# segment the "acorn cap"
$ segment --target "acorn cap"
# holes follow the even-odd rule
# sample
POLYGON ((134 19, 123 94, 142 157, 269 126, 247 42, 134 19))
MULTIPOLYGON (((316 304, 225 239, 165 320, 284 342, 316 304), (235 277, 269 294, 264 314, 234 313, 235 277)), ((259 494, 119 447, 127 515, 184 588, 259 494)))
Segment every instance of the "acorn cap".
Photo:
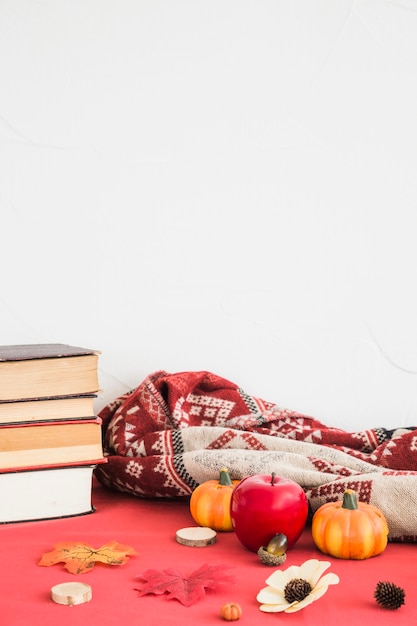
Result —
POLYGON ((275 555, 267 551, 266 547, 263 546, 258 549, 257 553, 262 563, 269 566, 276 566, 281 565, 285 562, 286 558, 286 553, 279 555, 275 555))

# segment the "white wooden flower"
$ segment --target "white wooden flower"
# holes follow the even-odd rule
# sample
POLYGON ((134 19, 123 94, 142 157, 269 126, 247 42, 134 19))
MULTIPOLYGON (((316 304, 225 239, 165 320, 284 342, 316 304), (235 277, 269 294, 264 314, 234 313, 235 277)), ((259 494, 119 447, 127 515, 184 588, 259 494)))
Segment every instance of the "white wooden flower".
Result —
POLYGON ((313 559, 305 561, 301 566, 291 566, 284 570, 276 570, 266 580, 267 586, 258 593, 257 600, 261 603, 260 610, 266 612, 282 612, 293 613, 307 606, 325 594, 330 585, 339 583, 339 577, 335 574, 331 573, 321 576, 331 564, 331 562, 313 559))

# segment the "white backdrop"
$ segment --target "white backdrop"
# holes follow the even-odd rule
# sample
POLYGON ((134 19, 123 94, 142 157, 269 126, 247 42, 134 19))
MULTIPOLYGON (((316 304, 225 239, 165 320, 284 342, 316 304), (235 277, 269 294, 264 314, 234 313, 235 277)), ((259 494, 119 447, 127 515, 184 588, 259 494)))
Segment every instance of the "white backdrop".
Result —
POLYGON ((101 350, 98 409, 157 369, 175 371, 207 369, 238 383, 248 392, 349 430, 417 424, 416 171, 417 167, 417 0, 0 0, 0 162, 1 254, 0 343, 66 342, 101 350))

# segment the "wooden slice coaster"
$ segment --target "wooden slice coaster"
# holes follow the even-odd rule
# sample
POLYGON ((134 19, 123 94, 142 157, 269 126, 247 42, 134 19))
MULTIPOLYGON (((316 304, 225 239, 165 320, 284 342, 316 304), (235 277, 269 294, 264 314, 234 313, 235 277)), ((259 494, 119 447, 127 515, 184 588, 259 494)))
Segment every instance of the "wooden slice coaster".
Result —
POLYGON ((189 527, 180 529, 176 533, 176 538, 177 542, 185 546, 202 547, 215 543, 217 534, 213 529, 206 527, 189 527))
POLYGON ((68 605, 76 605, 88 602, 92 599, 92 590, 90 585, 79 582, 69 582, 56 585, 51 588, 51 596, 53 601, 59 604, 68 605))

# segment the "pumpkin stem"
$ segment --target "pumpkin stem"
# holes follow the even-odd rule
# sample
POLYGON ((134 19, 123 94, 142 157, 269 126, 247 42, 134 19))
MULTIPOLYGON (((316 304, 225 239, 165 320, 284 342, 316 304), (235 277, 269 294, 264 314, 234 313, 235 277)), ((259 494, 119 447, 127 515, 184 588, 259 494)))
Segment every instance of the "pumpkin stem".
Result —
POLYGON ((233 484, 228 470, 227 468, 223 468, 220 470, 219 481, 219 485, 224 486, 230 486, 233 484))
POLYGON ((343 498, 342 508, 350 510, 354 510, 358 509, 358 506, 357 499, 355 491, 351 489, 347 489, 344 493, 343 498))

